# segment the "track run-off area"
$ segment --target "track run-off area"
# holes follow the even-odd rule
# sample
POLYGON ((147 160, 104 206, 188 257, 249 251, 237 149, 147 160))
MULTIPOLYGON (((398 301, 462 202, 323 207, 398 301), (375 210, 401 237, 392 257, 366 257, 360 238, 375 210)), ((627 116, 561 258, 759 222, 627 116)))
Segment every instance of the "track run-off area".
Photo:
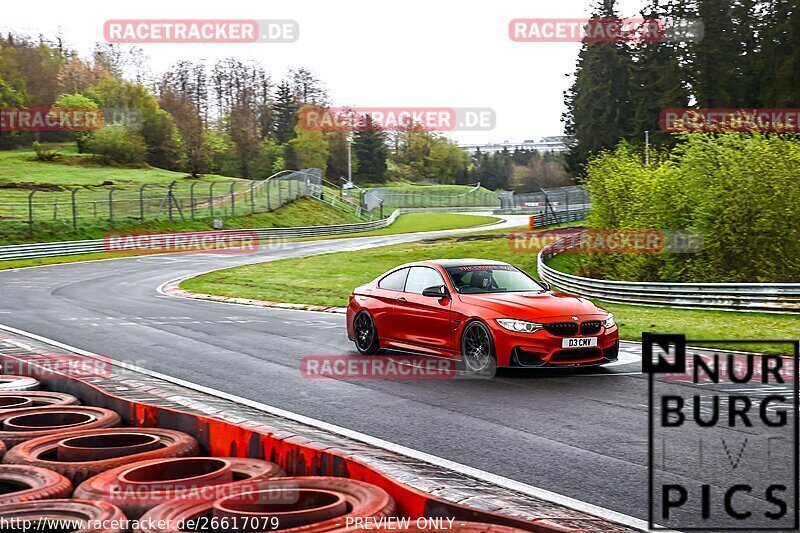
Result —
MULTIPOLYGON (((382 379, 307 379, 301 372, 302 357, 320 355, 358 355, 345 330, 345 316, 341 314, 239 305, 171 296, 157 290, 165 283, 184 276, 244 264, 339 251, 358 250, 478 230, 471 229, 295 242, 267 248, 250 255, 210 254, 170 254, 62 264, 0 272, 0 323, 56 342, 339 427, 510 480, 639 519, 647 519, 647 379, 641 372, 640 345, 623 342, 619 362, 600 368, 501 371, 495 379, 400 380, 382 379)), ((486 230, 518 227, 527 223, 527 217, 511 215, 486 230)))

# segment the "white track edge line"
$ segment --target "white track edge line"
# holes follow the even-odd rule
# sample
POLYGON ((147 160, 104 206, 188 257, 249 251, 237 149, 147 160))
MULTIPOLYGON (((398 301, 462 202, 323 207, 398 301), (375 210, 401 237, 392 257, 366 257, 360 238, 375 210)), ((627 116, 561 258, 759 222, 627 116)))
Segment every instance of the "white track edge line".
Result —
POLYGON ((103 356, 42 336, 2 324, 0 330, 23 336, 92 358, 102 358, 124 368, 237 403, 248 406, 267 413, 301 423, 434 465, 514 491, 571 508, 572 509, 643 531, 647 531, 647 522, 643 520, 592 504, 561 495, 557 493, 494 474, 378 438, 303 415, 281 409, 167 375, 141 368, 103 356))

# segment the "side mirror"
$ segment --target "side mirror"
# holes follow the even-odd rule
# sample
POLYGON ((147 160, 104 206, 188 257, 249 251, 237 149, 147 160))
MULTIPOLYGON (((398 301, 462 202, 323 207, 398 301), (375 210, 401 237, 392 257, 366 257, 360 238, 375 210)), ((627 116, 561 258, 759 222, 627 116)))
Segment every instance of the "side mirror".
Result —
POLYGON ((541 285, 544 291, 549 291, 551 290, 551 286, 548 282, 541 280, 537 282, 541 285))
POLYGON ((440 285, 438 286, 434 286, 423 289, 422 295, 427 297, 444 298, 450 297, 444 285, 440 285))

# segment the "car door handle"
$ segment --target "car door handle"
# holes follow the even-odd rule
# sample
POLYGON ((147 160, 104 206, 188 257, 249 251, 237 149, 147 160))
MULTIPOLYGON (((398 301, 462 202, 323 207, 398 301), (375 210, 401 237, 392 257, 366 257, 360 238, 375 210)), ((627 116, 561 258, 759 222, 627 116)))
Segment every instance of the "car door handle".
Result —
POLYGON ((407 302, 406 298, 404 297, 399 297, 398 296, 397 301, 403 303, 407 302))

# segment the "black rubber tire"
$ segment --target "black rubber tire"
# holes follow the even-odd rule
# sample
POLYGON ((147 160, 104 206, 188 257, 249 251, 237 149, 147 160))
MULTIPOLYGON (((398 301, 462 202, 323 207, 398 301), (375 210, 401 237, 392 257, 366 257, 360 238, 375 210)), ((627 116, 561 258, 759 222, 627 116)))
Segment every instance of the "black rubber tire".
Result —
POLYGON ((18 392, 8 391, 0 391, 0 398, 9 396, 29 398, 32 402, 32 407, 38 407, 60 405, 58 406, 69 405, 79 405, 80 401, 76 397, 69 394, 49 391, 22 391, 18 392))
POLYGON ((42 417, 46 416, 56 418, 60 415, 82 417, 89 419, 85 422, 73 425, 65 425, 55 424, 51 426, 39 426, 35 429, 19 430, 10 430, 6 429, 0 430, 0 438, 10 448, 28 440, 38 437, 57 434, 82 429, 92 429, 118 426, 121 422, 121 417, 115 412, 104 408, 84 406, 46 406, 8 410, 0 412, 0 426, 4 426, 18 417, 26 417, 33 416, 42 417))
POLYGON ((18 486, 25 487, 20 490, 0 494, 0 505, 39 500, 68 498, 72 492, 72 484, 66 477, 47 469, 25 465, 0 465, 0 483, 4 486, 18 486))
POLYGON ((257 459, 208 457, 210 458, 187 458, 157 459, 131 463, 108 470, 85 481, 75 488, 73 498, 108 502, 120 508, 130 518, 138 518, 154 507, 186 495, 195 499, 201 494, 216 494, 227 495, 238 492, 250 492, 249 488, 259 482, 282 477, 286 474, 281 467, 269 461, 257 459), (186 482, 179 488, 165 487, 161 481, 140 482, 133 493, 120 482, 120 476, 131 469, 149 467, 158 467, 179 471, 181 463, 194 460, 223 461, 229 462, 234 475, 233 481, 199 486, 186 482))
POLYGON ((373 318, 369 312, 365 310, 363 310, 356 314, 353 320, 353 325, 354 341, 356 348, 361 354, 368 355, 374 355, 380 352, 380 346, 378 332, 373 318), (360 342, 361 331, 359 331, 359 322, 368 320, 371 331, 368 345, 365 339, 360 342))
MULTIPOLYGON (((393 499, 386 491, 374 485, 352 479, 332 477, 294 477, 257 482, 254 486, 254 490, 318 489, 340 493, 348 503, 348 512, 341 516, 315 523, 278 530, 287 533, 316 533, 338 531, 345 532, 346 517, 368 517, 378 519, 382 517, 395 516, 396 507, 393 499)), ((182 520, 193 519, 211 512, 214 501, 200 498, 182 498, 153 508, 141 518, 139 528, 133 533, 177 533, 181 531, 175 526, 182 520), (147 525, 160 523, 171 526, 164 528, 152 528, 147 525)), ((358 531, 351 526, 347 531, 358 531)))
POLYGON ((8 464, 29 465, 46 468, 59 473, 70 479, 75 486, 90 478, 113 468, 144 460, 166 458, 189 457, 200 455, 199 445, 195 439, 187 434, 173 430, 154 428, 114 428, 74 431, 41 437, 27 441, 16 446, 6 454, 3 462, 8 464), (60 441, 73 438, 110 435, 127 433, 141 433, 158 436, 163 447, 157 449, 131 455, 99 460, 71 462, 59 461, 55 455, 60 441))
POLYGON ((495 377, 497 369, 497 364, 494 341, 490 330, 484 323, 478 320, 474 320, 466 324, 462 332, 460 344, 460 349, 462 356, 462 364, 466 372, 472 376, 482 378, 491 378, 495 377), (465 345, 468 333, 473 328, 478 328, 484 333, 488 344, 488 358, 484 366, 479 367, 469 362, 469 357, 465 355, 465 345))
POLYGON ((37 390, 40 385, 39 381, 31 377, 15 375, 0 375, 0 391, 16 391, 37 390))

